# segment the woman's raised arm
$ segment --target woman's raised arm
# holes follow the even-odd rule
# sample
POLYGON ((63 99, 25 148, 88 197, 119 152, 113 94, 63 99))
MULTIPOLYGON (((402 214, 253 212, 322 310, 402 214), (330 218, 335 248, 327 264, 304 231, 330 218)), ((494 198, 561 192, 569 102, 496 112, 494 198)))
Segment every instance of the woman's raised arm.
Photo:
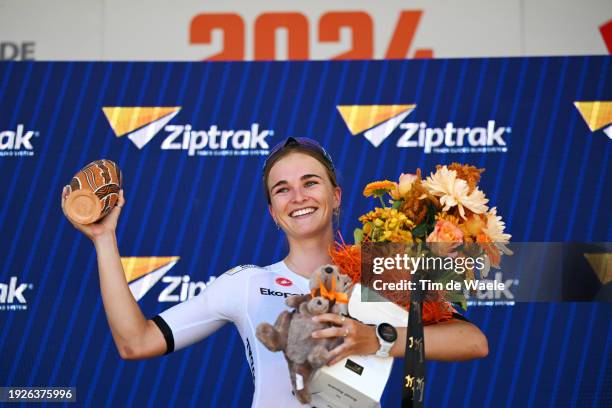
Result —
MULTIPOLYGON (((163 334, 154 322, 145 318, 131 293, 124 274, 115 234, 118 219, 125 200, 121 189, 118 205, 106 216, 101 221, 88 225, 80 224, 73 222, 67 217, 73 226, 87 236, 94 244, 96 250, 99 274, 100 285, 104 308, 111 332, 120 356, 124 359, 140 359, 152 357, 164 354, 167 348, 163 334)), ((64 187, 62 194, 62 209, 65 215, 65 201, 70 189, 64 187)))

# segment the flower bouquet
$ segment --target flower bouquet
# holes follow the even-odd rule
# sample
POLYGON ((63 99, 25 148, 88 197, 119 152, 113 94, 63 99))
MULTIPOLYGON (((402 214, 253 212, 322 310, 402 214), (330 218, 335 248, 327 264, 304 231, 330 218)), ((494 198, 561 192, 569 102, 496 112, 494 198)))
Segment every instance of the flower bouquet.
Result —
MULTIPOLYGON (((463 290, 450 289, 443 285, 460 275, 465 280, 474 280, 477 275, 486 276, 491 267, 499 267, 502 254, 511 254, 507 246, 511 235, 503 233, 505 226, 495 208, 488 209, 488 200, 478 186, 483 169, 455 163, 438 167, 427 179, 422 179, 420 168, 413 174, 402 174, 398 182, 379 181, 368 184, 363 191, 364 196, 379 200, 380 205, 358 218, 362 226, 354 230, 354 244, 346 244, 342 237, 330 251, 333 262, 355 283, 348 305, 349 316, 369 324, 389 323, 395 326, 407 326, 407 333, 405 359, 405 383, 403 389, 403 406, 422 406, 424 402, 425 370, 424 357, 424 325, 452 319, 455 311, 451 303, 459 302, 465 308, 467 304, 463 290), (435 289, 402 291, 404 281, 408 287, 423 277, 443 286, 435 289), (378 258, 385 262, 384 274, 387 284, 393 284, 388 290, 377 288, 384 273, 373 269, 378 258), (386 266, 387 261, 407 259, 414 261, 410 264, 386 266), (464 262, 469 258, 482 260, 478 265, 464 262), (423 265, 433 259, 433 266, 423 265)), ((377 390, 372 400, 378 400, 391 370, 392 361, 368 355, 369 361, 364 360, 362 365, 368 367, 368 373, 377 364, 381 365, 378 383, 370 387, 377 390)), ((342 382, 346 374, 323 369, 325 373, 342 382)), ((351 384, 352 389, 364 389, 368 387, 351 384)))
MULTIPOLYGON (((370 183, 364 188, 363 196, 379 199, 380 205, 358 218, 362 226, 354 231, 354 244, 348 245, 341 239, 330 252, 334 263, 355 281, 370 286, 367 276, 361 276, 362 257, 367 255, 364 246, 375 244, 404 244, 403 251, 408 253, 412 258, 453 260, 452 265, 466 265, 466 258, 478 259, 477 264, 452 270, 445 268, 426 268, 429 279, 444 283, 460 275, 465 280, 474 280, 478 272, 481 277, 486 277, 491 267, 499 268, 502 254, 512 254, 506 245, 512 237, 504 232, 505 226, 495 207, 487 207, 488 199, 478 186, 483 169, 463 164, 453 163, 449 165, 438 165, 435 172, 425 179, 421 178, 421 170, 417 169, 415 174, 402 174, 397 182, 385 180, 370 183)), ((428 290, 423 301, 423 323, 427 325, 452 318, 453 309, 450 302, 459 303, 466 307, 464 288, 460 290, 428 290)), ((384 297, 403 307, 407 307, 406 293, 401 291, 384 291, 384 297)), ((395 273, 398 278, 407 271, 390 270, 388 277, 395 273)))

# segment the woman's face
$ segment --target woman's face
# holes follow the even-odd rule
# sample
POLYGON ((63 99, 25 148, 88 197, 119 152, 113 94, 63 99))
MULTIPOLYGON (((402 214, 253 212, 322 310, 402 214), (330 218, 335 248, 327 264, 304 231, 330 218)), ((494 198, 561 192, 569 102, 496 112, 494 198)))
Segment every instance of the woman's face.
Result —
POLYGON ((290 238, 311 238, 324 233, 331 227, 333 212, 340 204, 341 192, 339 187, 334 187, 329 179, 324 165, 312 157, 306 154, 295 152, 288 155, 276 162, 270 170, 267 185, 271 199, 269 210, 274 220, 285 232, 290 238))

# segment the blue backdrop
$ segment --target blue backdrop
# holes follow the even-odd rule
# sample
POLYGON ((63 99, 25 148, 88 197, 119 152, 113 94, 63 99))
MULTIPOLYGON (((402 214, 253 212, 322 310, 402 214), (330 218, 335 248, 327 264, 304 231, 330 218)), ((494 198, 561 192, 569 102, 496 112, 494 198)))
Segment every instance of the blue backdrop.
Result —
MULTIPOLYGON (((179 260, 165 275, 202 283, 239 263, 270 264, 284 257, 286 244, 268 216, 261 181, 264 144, 245 150, 204 148, 191 157, 186 149, 161 149, 173 128, 161 129, 141 150, 127 137, 117 137, 101 108, 106 107, 181 107, 166 126, 190 125, 193 130, 250 130, 255 122, 269 147, 288 135, 315 137, 333 156, 344 191, 340 230, 350 238, 358 217, 373 205, 360 195, 364 184, 375 179, 394 179, 419 167, 427 174, 439 164, 457 161, 487 168, 480 184, 505 221, 514 241, 575 242, 612 241, 610 206, 612 180, 609 162, 612 142, 602 130, 590 131, 573 102, 612 100, 609 57, 595 57, 323 62, 175 63, 0 63, 0 131, 7 131, 0 138, 0 174, 4 175, 0 198, 0 283, 20 287, 25 303, 16 296, 0 305, 0 386, 76 386, 78 403, 99 406, 150 405, 249 406, 253 387, 240 338, 229 324, 206 341, 164 357, 142 362, 123 362, 115 349, 102 308, 93 245, 67 222, 60 209, 60 190, 83 165, 101 157, 116 161, 123 170, 126 200, 117 232, 121 256, 179 256, 179 260), (504 127, 502 145, 493 137, 489 152, 425 152, 422 147, 397 147, 406 130, 399 127, 377 148, 359 134, 351 135, 336 105, 417 104, 403 123, 425 123, 424 128, 465 127, 504 127)), ((488 335, 490 352, 486 359, 464 363, 428 363, 427 401, 433 406, 612 404, 612 367, 610 363, 611 303, 578 303, 518 303, 514 306, 472 307, 466 315, 488 335)), ((158 300, 169 280, 156 283, 138 303, 149 317, 176 303, 158 300)), ((402 367, 397 364, 384 397, 384 406, 396 406, 400 399, 402 367)))

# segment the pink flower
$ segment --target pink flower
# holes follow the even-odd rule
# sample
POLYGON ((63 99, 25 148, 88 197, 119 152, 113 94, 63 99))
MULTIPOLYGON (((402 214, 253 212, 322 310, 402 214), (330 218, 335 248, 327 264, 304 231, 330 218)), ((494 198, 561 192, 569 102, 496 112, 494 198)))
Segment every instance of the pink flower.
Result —
POLYGON ((454 223, 446 220, 438 220, 434 227, 434 231, 427 237, 426 242, 431 243, 430 247, 435 254, 439 256, 449 256, 453 257, 457 255, 457 253, 453 251, 463 242, 464 234, 454 223))

